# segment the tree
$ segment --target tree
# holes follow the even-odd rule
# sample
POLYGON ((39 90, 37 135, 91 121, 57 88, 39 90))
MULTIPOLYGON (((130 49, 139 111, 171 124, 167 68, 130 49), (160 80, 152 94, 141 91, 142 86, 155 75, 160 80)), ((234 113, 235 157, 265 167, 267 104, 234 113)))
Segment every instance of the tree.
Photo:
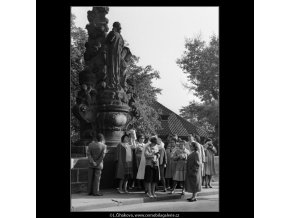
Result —
POLYGON ((218 124, 219 116, 218 112, 219 106, 219 39, 214 35, 212 35, 209 43, 207 46, 206 42, 201 40, 200 36, 193 39, 186 39, 185 46, 185 51, 181 58, 176 61, 178 65, 187 76, 190 83, 185 86, 190 90, 193 91, 194 96, 198 97, 202 102, 193 101, 188 106, 184 107, 180 110, 181 116, 198 126, 205 128, 212 136, 216 146, 218 142, 218 124))
MULTIPOLYGON (((77 93, 79 90, 79 78, 78 76, 80 71, 84 70, 84 66, 83 55, 85 51, 85 43, 87 40, 87 35, 86 31, 79 27, 75 27, 75 18, 76 18, 74 14, 71 14, 71 42, 70 46, 71 54, 71 66, 70 71, 71 69, 70 77, 71 99, 71 109, 76 103, 76 97, 77 93)), ((71 137, 72 143, 76 142, 79 138, 79 122, 71 112, 71 137)))
POLYGON ((205 129, 211 136, 215 142, 215 145, 217 145, 219 138, 218 132, 219 130, 219 105, 218 101, 215 100, 210 103, 204 102, 198 102, 194 101, 189 104, 188 106, 184 107, 180 110, 181 114, 182 117, 188 120, 196 125, 205 129))
POLYGON ((151 107, 153 101, 157 99, 157 94, 161 94, 161 89, 153 87, 152 82, 153 79, 159 79, 160 77, 159 72, 155 70, 149 65, 145 67, 138 66, 139 58, 133 55, 129 68, 130 75, 128 78, 128 83, 132 85, 135 89, 136 99, 135 106, 137 107, 140 114, 140 118, 131 125, 138 131, 136 132, 143 135, 148 136, 152 134, 156 134, 157 129, 161 128, 161 123, 159 120, 159 116, 153 107, 151 107))
POLYGON ((181 68, 191 83, 187 87, 194 92, 194 95, 198 97, 203 101, 211 102, 213 100, 218 100, 219 96, 219 39, 214 35, 213 35, 208 46, 207 44, 198 37, 194 39, 186 39, 185 46, 186 50, 181 58, 177 60, 177 63, 181 68))

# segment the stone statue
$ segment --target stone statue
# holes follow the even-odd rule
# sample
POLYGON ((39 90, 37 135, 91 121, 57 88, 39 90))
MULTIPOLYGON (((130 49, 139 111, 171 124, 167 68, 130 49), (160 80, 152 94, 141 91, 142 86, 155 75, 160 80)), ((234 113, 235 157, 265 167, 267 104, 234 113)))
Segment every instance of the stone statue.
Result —
POLYGON ((112 31, 110 31, 106 38, 107 52, 106 60, 107 70, 107 84, 109 88, 113 88, 118 90, 121 88, 120 81, 120 76, 122 55, 122 51, 124 47, 124 42, 123 38, 120 33, 121 31, 121 26, 119 22, 114 22, 112 31))
POLYGON ((128 71, 128 67, 130 60, 132 56, 130 49, 128 47, 124 47, 121 54, 121 59, 120 80, 121 86, 125 89, 127 85, 126 83, 128 75, 129 75, 128 71))

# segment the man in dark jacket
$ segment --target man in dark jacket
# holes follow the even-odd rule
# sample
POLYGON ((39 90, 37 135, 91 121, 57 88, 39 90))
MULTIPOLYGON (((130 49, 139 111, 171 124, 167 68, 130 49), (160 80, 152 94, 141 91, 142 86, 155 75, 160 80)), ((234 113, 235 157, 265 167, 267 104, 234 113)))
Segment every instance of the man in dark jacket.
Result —
POLYGON ((105 156, 106 152, 106 148, 105 141, 103 134, 98 134, 96 137, 94 133, 93 136, 93 141, 89 144, 87 152, 88 159, 89 163, 88 174, 88 195, 98 196, 102 196, 103 195, 99 190, 101 175, 101 174, 103 167, 103 160, 105 156))

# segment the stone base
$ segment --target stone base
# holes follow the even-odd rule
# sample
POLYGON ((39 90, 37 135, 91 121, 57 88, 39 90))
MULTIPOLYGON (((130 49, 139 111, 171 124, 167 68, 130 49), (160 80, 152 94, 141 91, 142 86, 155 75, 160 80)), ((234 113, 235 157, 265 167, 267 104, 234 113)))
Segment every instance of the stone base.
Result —
POLYGON ((87 192, 87 182, 79 182, 77 183, 71 183, 71 192, 72 194, 77 193, 87 192))
POLYGON ((71 158, 84 157, 86 157, 86 154, 87 146, 71 146, 71 158))

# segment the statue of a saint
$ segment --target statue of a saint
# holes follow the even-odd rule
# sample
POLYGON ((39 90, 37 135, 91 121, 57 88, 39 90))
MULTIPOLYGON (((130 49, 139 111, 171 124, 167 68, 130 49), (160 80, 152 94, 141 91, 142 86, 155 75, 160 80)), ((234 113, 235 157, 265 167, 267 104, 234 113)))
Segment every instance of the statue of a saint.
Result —
POLYGON ((122 59, 121 60, 120 78, 120 80, 121 86, 125 89, 126 85, 127 86, 126 82, 129 74, 128 70, 128 66, 132 55, 129 48, 128 47, 124 47, 121 54, 122 59))
POLYGON ((112 31, 110 31, 106 38, 107 52, 106 60, 107 70, 107 82, 108 80, 107 86, 113 88, 120 89, 120 76, 122 55, 122 51, 124 47, 124 41, 120 33, 121 31, 121 26, 119 22, 114 22, 112 31))

